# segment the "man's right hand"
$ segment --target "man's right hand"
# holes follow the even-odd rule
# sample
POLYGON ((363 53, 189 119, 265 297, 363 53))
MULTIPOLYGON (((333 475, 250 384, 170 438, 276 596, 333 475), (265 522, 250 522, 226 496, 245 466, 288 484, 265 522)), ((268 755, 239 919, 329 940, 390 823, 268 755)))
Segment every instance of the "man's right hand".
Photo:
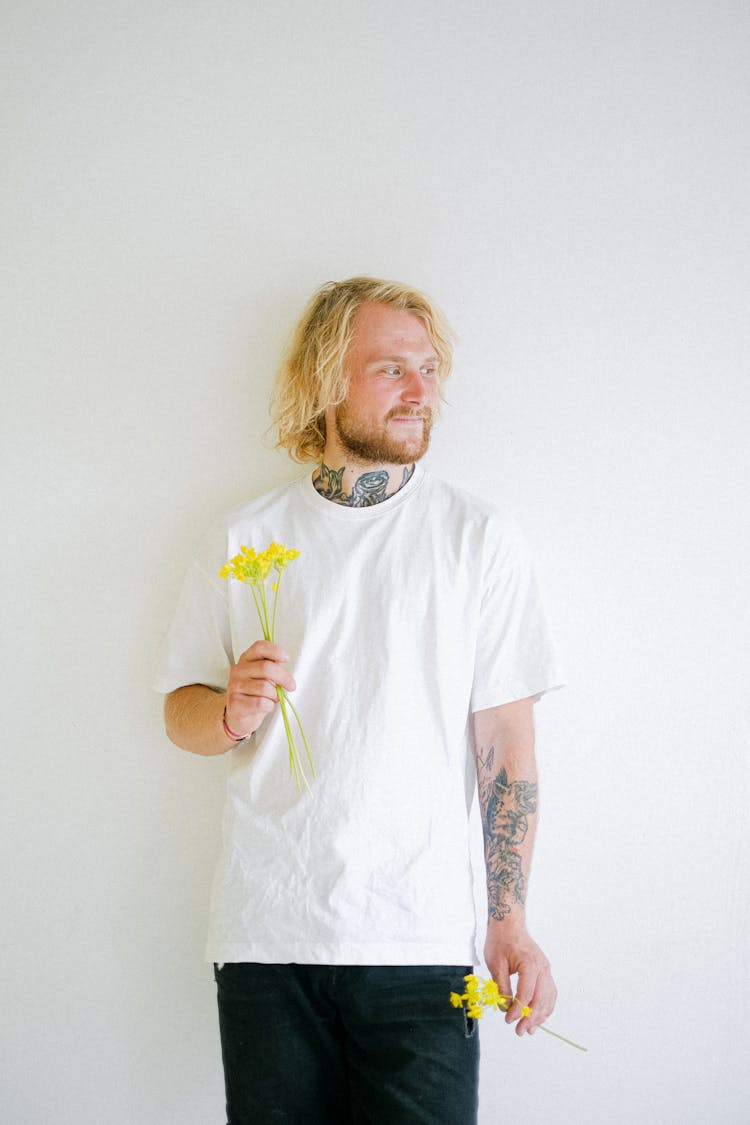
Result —
POLYGON ((289 654, 280 646, 261 639, 252 645, 240 657, 230 671, 226 697, 226 722, 230 730, 237 735, 248 736, 256 731, 278 702, 277 686, 292 692, 296 686, 294 679, 284 665, 289 659, 289 654))
POLYGON ((257 641, 245 651, 231 669, 226 694, 201 684, 186 685, 166 695, 164 711, 167 735, 174 744, 192 753, 203 755, 220 755, 230 750, 235 742, 227 737, 222 727, 222 714, 226 703, 226 724, 234 734, 248 736, 257 730, 278 701, 277 686, 287 691, 294 691, 295 681, 283 663, 289 659, 288 653, 280 646, 264 641, 257 641))

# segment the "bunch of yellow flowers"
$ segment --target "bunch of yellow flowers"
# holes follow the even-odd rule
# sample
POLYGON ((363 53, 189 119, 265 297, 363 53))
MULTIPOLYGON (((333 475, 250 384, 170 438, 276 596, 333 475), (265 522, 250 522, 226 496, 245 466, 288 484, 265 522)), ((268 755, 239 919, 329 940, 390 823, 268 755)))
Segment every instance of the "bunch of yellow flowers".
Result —
MULTIPOLYGON (((288 548, 273 541, 265 551, 259 553, 245 546, 240 546, 240 553, 227 562, 219 572, 222 578, 232 577, 240 581, 254 585, 264 582, 273 568, 280 574, 288 564, 299 556, 299 551, 288 548)), ((271 588, 276 589, 276 584, 271 588)))
MULTIPOLYGON (((456 1008, 465 1008, 470 1019, 481 1019, 485 1008, 508 1011, 514 1001, 517 1002, 519 998, 501 993, 495 981, 480 978, 473 973, 463 977, 467 987, 465 993, 450 992, 450 1002, 456 1008)), ((582 1051, 588 1051, 586 1048, 540 1024, 540 1030, 561 1040, 582 1051)), ((520 1004, 523 1017, 531 1016, 532 1008, 520 1004)))
MULTIPOLYGON (((263 636, 265 640, 275 643, 276 614, 281 575, 289 563, 297 558, 300 552, 273 541, 264 551, 260 552, 242 545, 239 553, 222 566, 218 574, 225 579, 232 578, 249 585, 257 610, 263 636), (273 570, 276 574, 276 579, 271 586, 274 596, 270 615, 265 582, 273 570)), ((309 790, 309 784, 296 743, 287 708, 291 710, 297 724, 305 749, 312 776, 315 777, 315 767, 302 723, 296 709, 282 688, 277 685, 276 690, 289 747, 290 769, 299 789, 303 782, 309 790)))
MULTIPOLYGON (((512 1003, 516 998, 500 993, 495 981, 480 978, 473 974, 469 974, 464 979, 466 983, 466 990, 462 995, 451 991, 450 1000, 455 1008, 465 1007, 470 1018, 477 1019, 481 1018, 486 1007, 508 1011, 512 1003)), ((524 1017, 531 1015, 531 1008, 522 1005, 522 1013, 524 1017)))
POLYGON ((219 573, 222 578, 233 578, 249 585, 256 605, 264 638, 268 641, 275 642, 275 626, 279 584, 281 574, 288 564, 299 556, 299 551, 284 546, 273 541, 266 550, 259 552, 245 546, 240 546, 240 553, 224 564, 219 573), (271 570, 275 571, 278 577, 271 587, 274 592, 273 610, 270 620, 265 584, 271 570))

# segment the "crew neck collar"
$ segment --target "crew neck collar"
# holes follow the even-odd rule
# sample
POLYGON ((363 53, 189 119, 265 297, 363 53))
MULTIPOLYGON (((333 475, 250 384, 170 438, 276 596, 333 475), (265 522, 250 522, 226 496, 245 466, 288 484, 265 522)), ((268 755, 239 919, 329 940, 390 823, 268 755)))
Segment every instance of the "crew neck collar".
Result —
POLYGON ((392 513, 410 500, 420 488, 425 476, 425 471, 421 464, 417 461, 414 472, 408 481, 396 493, 379 503, 364 507, 353 507, 336 503, 323 497, 314 487, 311 472, 299 481, 305 500, 322 515, 332 519, 359 521, 382 518, 392 513))

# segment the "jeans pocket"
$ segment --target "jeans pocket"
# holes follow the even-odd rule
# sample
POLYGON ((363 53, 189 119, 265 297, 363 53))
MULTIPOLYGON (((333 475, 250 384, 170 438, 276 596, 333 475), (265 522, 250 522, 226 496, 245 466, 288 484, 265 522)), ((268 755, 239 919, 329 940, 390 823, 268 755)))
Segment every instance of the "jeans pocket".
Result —
POLYGON ((467 1039, 472 1039, 477 1034, 478 1026, 478 1020, 469 1017, 465 1009, 463 1010, 464 1024, 464 1037, 467 1039))

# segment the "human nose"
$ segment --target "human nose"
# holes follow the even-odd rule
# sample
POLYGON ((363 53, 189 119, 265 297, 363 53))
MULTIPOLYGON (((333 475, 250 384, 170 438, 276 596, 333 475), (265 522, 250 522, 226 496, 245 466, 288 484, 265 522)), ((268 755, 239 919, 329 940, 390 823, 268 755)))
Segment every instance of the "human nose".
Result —
POLYGON ((407 372, 406 376, 401 385, 401 396, 403 401, 419 405, 424 405, 433 401, 435 389, 435 381, 433 376, 425 376, 417 367, 407 372))

